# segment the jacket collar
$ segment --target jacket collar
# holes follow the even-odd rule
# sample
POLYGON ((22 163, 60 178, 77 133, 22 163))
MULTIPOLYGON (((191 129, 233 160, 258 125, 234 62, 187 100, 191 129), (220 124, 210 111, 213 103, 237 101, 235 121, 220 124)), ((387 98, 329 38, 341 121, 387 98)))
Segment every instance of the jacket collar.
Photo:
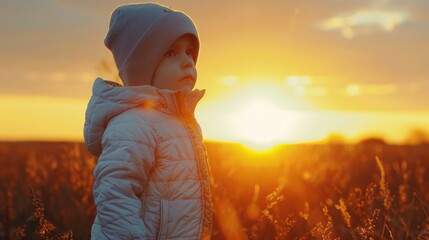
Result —
POLYGON ((193 115, 197 104, 205 94, 205 90, 199 90, 197 89, 190 92, 175 91, 158 89, 157 92, 161 97, 160 102, 156 107, 159 110, 166 113, 171 114, 184 116, 188 116, 193 115))
POLYGON ((141 86, 123 86, 115 82, 104 80, 105 85, 106 84, 111 88, 119 88, 122 90, 142 93, 139 101, 141 101, 141 106, 147 106, 152 107, 160 111, 168 114, 186 116, 190 116, 194 114, 196 106, 201 99, 205 93, 205 89, 200 90, 196 89, 190 92, 186 92, 179 90, 175 90, 161 89, 151 86, 147 85, 141 86))

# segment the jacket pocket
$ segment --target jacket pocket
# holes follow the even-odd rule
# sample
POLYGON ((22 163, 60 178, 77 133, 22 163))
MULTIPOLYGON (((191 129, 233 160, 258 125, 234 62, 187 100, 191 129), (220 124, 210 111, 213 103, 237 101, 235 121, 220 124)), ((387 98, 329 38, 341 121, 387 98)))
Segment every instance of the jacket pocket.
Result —
POLYGON ((161 200, 160 205, 160 225, 158 235, 158 239, 161 240, 167 239, 167 234, 168 228, 167 230, 168 223, 169 205, 169 201, 167 200, 161 200))

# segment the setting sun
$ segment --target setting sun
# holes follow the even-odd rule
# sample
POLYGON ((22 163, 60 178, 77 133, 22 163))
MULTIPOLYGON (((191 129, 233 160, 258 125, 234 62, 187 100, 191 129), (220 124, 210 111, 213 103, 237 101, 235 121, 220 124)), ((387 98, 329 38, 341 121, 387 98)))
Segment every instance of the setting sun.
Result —
POLYGON ((263 150, 271 148, 277 144, 279 144, 284 137, 287 136, 290 131, 296 124, 298 116, 291 111, 287 111, 283 110, 271 102, 265 99, 253 99, 245 105, 237 112, 232 116, 231 123, 233 125, 234 133, 238 135, 241 140, 241 142, 247 146, 257 150, 263 150))

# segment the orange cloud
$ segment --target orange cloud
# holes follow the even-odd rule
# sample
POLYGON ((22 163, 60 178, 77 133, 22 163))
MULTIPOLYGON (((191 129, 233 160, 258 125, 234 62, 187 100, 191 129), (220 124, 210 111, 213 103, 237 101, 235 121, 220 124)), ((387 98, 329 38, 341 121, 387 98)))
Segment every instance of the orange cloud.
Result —
POLYGON ((360 10, 350 13, 342 14, 329 18, 325 20, 320 24, 319 28, 326 31, 340 31, 345 38, 352 38, 359 34, 371 33, 377 30, 381 30, 385 32, 391 32, 399 25, 409 20, 410 18, 406 12, 402 11, 395 11, 377 10, 368 9, 364 10, 360 10))

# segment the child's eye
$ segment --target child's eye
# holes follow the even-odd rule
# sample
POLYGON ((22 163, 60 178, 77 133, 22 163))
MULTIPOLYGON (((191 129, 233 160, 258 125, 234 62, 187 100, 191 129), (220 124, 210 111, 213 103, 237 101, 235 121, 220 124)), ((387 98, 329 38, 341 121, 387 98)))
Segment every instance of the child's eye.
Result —
POLYGON ((169 57, 175 56, 176 54, 176 52, 172 49, 168 50, 164 55, 164 56, 169 57))
POLYGON ((195 52, 194 48, 190 48, 186 50, 186 53, 189 55, 193 56, 194 54, 194 50, 195 52))

